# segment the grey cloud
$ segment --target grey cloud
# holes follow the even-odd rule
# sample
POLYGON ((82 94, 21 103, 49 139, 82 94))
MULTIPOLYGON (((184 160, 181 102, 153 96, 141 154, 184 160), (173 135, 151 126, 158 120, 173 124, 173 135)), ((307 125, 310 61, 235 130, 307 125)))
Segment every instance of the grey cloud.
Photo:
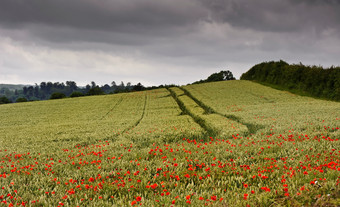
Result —
POLYGON ((75 28, 100 30, 121 31, 149 30, 151 28, 171 27, 173 25, 184 25, 189 24, 206 14, 204 10, 197 2, 188 0, 166 0, 162 1, 142 0, 135 1, 133 0, 100 0, 96 1, 88 0, 57 0, 46 0, 42 1, 38 0, 2 0, 0 10, 0 21, 5 25, 11 27, 19 27, 28 24, 42 24, 75 28))
POLYGON ((31 79, 43 73, 45 67, 54 67, 49 74, 63 78, 68 72, 61 73, 55 70, 66 67, 63 62, 71 53, 79 53, 74 61, 80 63, 74 64, 70 59, 68 68, 74 68, 73 74, 84 74, 83 79, 95 76, 91 72, 92 62, 99 62, 97 68, 104 67, 107 74, 101 76, 101 80, 110 74, 115 74, 119 77, 125 77, 122 69, 109 66, 112 57, 118 57, 134 62, 136 69, 131 65, 129 74, 138 74, 134 79, 159 84, 179 80, 183 83, 203 78, 216 70, 231 66, 230 70, 238 76, 252 65, 263 61, 283 59, 289 62, 300 61, 307 64, 337 64, 340 44, 340 1, 334 0, 145 0, 0 0, 0 53, 4 51, 0 59, 0 72, 4 71, 9 74, 22 70, 26 77, 31 79), (15 54, 6 58, 10 51, 1 49, 1 41, 4 37, 9 39, 7 46, 17 44, 18 53, 25 50, 25 55, 32 53, 33 64, 21 60, 17 62, 15 54), (50 63, 45 61, 48 56, 39 58, 34 55, 44 50, 57 54, 52 51, 62 51, 60 55, 50 63), (108 54, 112 56, 100 62, 100 55, 91 59, 91 55, 85 56, 87 50, 92 54, 108 54), (135 73, 144 66, 145 73, 135 73), (81 69, 87 68, 88 77, 81 69), (33 68, 39 68, 39 73, 35 73, 33 68), (90 64, 81 60, 87 58, 90 64), (26 48, 37 48, 30 51, 26 48))
POLYGON ((176 0, 164 0, 160 1, 148 0, 100 0, 96 1, 90 0, 43 0, 3 0, 0 4, 0 26, 10 28, 27 30, 34 36, 54 42, 82 41, 93 42, 105 42, 110 44, 137 45, 166 40, 175 40, 182 35, 194 32, 201 22, 228 24, 235 27, 267 32, 307 32, 302 35, 305 35, 313 29, 317 33, 321 34, 326 29, 333 28, 340 32, 340 2, 335 0, 284 0, 176 0))
POLYGON ((105 43, 113 45, 139 46, 162 41, 174 41, 178 37, 184 35, 193 30, 198 21, 203 21, 207 18, 209 11, 196 1, 186 0, 164 0, 160 1, 144 0, 100 0, 96 1, 88 0, 46 0, 42 1, 38 0, 3 0, 0 4, 0 27, 6 28, 12 31, 11 37, 23 40, 35 41, 47 44, 50 42, 60 43, 81 42, 105 43), (21 33, 25 31, 26 37, 14 34, 17 32, 21 33))
POLYGON ((308 0, 254 0, 250 1, 246 0, 202 0, 204 5, 211 9, 214 21, 226 22, 236 27, 250 28, 256 30, 278 32, 291 32, 300 31, 307 27, 316 27, 316 29, 322 30, 326 28, 335 27, 340 31, 340 26, 338 22, 340 21, 340 2, 336 0, 316 0, 312 1, 308 0))

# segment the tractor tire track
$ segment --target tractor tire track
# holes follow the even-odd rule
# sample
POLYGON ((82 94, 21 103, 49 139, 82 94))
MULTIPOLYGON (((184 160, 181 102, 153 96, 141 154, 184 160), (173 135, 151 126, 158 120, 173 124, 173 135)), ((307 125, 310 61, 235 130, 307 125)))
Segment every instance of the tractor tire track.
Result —
POLYGON ((103 120, 107 115, 108 117, 108 113, 109 115, 118 105, 122 103, 123 99, 123 95, 115 104, 106 114, 102 116, 99 120, 103 120))
POLYGON ((218 131, 208 124, 207 124, 205 120, 199 116, 193 113, 185 106, 184 102, 179 99, 176 93, 172 90, 168 88, 167 89, 171 95, 178 105, 182 112, 181 115, 189 115, 201 128, 205 130, 206 134, 210 136, 214 136, 218 134, 218 131))
POLYGON ((254 124, 247 122, 246 122, 241 118, 234 115, 228 115, 220 113, 216 111, 212 108, 208 106, 201 101, 199 100, 195 97, 186 89, 182 87, 179 88, 182 90, 183 90, 185 95, 186 95, 196 102, 197 106, 198 105, 205 110, 205 114, 216 114, 226 118, 237 122, 247 127, 248 133, 244 135, 246 136, 250 136, 248 135, 254 134, 259 130, 265 127, 262 125, 254 124))
POLYGON ((145 93, 145 96, 143 109, 142 114, 140 118, 141 119, 139 119, 131 126, 125 129, 122 133, 123 134, 132 129, 138 126, 143 119, 144 118, 147 104, 147 93, 145 93))

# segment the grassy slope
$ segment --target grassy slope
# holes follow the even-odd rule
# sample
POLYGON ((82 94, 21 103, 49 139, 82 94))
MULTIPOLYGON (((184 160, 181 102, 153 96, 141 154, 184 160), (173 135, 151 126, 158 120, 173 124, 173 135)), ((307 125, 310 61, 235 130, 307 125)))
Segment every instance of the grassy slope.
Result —
POLYGON ((200 129, 188 116, 178 116, 181 112, 176 103, 165 89, 151 91, 112 95, 56 100, 34 102, 3 105, 0 106, 0 130, 2 146, 14 150, 24 148, 28 150, 39 148, 39 149, 53 147, 60 148, 72 146, 76 144, 91 144, 99 140, 108 140, 117 139, 122 133, 126 137, 131 135, 131 139, 136 139, 135 133, 141 138, 145 136, 150 138, 150 134, 155 137, 163 136, 170 137, 179 136, 179 134, 194 136, 201 134, 200 129))
POLYGON ((335 137, 340 137, 339 131, 323 131, 324 126, 334 127, 339 125, 339 121, 336 119, 340 117, 340 104, 336 102, 319 100, 308 97, 303 97, 284 91, 277 90, 249 81, 229 81, 227 82, 218 82, 205 84, 185 86, 184 88, 188 90, 193 96, 197 98, 205 105, 212 108, 215 112, 231 118, 251 127, 254 126, 253 132, 256 134, 270 134, 271 132, 280 133, 286 133, 293 128, 296 133, 303 133, 308 132, 310 136, 319 135, 321 133, 335 137))
POLYGON ((216 129, 225 126, 234 130, 233 137, 222 133, 208 141, 203 129, 189 116, 184 114, 168 91, 164 89, 134 93, 4 105, 0 105, 0 202, 35 204, 42 205, 128 206, 134 203, 151 206, 163 204, 168 207, 173 203, 180 206, 186 205, 243 206, 247 204, 258 206, 283 205, 335 205, 339 202, 339 180, 338 176, 340 151, 339 147, 340 103, 323 101, 279 91, 249 81, 228 81, 187 86, 183 87, 189 94, 178 91, 178 97, 187 109, 216 129), (208 107, 212 109, 210 114, 205 113, 208 107), (189 96, 196 98, 196 105, 193 101, 189 96), (214 121, 211 117, 218 117, 219 121, 214 121), (229 127, 232 122, 238 127, 229 127), (317 185, 310 182, 318 181, 317 185))
POLYGON ((1 113, 1 120, 0 133, 4 136, 2 139, 3 144, 7 149, 26 148, 28 151, 37 147, 38 149, 52 147, 56 149, 64 147, 73 146, 76 144, 89 144, 102 139, 113 135, 113 132, 119 133, 131 125, 141 116, 144 98, 143 94, 131 94, 127 95, 104 96, 92 97, 84 97, 80 98, 59 100, 34 102, 4 105, 0 107, 1 113), (112 116, 112 111, 124 117, 124 119, 112 116))

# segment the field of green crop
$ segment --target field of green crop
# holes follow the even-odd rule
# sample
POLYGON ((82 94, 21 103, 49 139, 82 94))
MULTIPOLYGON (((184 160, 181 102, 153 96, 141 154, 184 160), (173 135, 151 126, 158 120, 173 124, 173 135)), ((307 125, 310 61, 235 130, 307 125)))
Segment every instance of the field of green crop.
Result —
POLYGON ((0 206, 170 206, 336 206, 340 205, 340 143, 340 103, 297 96, 287 92, 275 90, 249 81, 225 81, 131 93, 13 104, 0 105, 0 206))

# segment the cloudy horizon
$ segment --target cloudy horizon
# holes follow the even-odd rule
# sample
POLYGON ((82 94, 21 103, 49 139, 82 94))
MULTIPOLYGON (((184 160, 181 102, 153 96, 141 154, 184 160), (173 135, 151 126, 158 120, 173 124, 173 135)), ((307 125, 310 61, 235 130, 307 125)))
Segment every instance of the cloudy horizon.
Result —
POLYGON ((0 4, 0 83, 15 84, 33 84, 45 81, 62 82, 73 80, 79 85, 85 85, 93 81, 100 85, 123 81, 135 84, 139 82, 146 86, 165 84, 187 84, 207 77, 212 73, 222 70, 230 70, 237 79, 252 66, 261 62, 281 59, 289 63, 302 63, 306 65, 339 66, 340 42, 340 1, 334 0, 184 0, 97 0, 57 0, 2 0, 0 4))

